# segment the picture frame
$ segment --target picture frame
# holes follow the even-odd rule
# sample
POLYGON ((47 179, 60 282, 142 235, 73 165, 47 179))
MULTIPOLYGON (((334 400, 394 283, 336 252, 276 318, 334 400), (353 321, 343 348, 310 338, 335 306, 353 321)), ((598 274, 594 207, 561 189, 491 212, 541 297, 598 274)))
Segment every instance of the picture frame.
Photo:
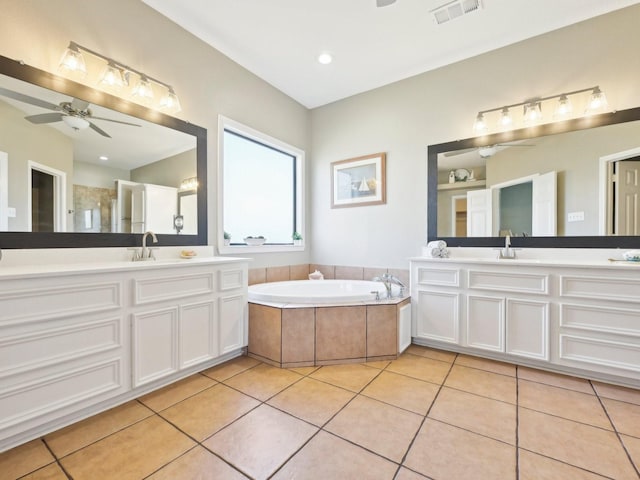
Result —
POLYGON ((386 153, 377 153, 339 161, 331 162, 331 208, 339 208, 386 204, 386 153))

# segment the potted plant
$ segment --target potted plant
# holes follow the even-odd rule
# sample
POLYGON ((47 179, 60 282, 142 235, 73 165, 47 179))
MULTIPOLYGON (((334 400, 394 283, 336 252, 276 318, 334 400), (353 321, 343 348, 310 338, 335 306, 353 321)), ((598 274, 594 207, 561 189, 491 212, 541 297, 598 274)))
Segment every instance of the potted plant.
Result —
POLYGON ((301 234, 296 231, 294 231, 292 235, 293 243, 295 245, 302 245, 302 241, 303 239, 301 235, 301 234))
POLYGON ((224 244, 225 246, 229 246, 230 245, 231 235, 227 232, 225 231, 223 235, 224 239, 224 244))

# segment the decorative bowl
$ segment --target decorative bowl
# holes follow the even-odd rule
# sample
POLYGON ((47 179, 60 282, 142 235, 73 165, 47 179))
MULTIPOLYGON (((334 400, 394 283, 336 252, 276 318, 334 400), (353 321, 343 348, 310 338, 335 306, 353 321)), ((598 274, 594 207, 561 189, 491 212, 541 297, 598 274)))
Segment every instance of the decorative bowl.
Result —
POLYGON ((623 258, 628 261, 639 262, 640 262, 640 250, 632 250, 623 253, 623 258))
POLYGON ((249 246, 259 246, 264 244, 266 240, 264 237, 246 237, 242 240, 249 246))

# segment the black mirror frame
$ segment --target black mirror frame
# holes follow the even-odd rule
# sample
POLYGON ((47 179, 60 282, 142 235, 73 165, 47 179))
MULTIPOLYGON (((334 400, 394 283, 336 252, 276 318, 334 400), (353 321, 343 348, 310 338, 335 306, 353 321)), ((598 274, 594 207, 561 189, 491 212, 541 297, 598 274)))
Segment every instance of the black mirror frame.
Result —
MULTIPOLYGON (((440 237, 437 233, 437 213, 438 181, 437 160, 440 153, 479 147, 501 143, 538 137, 640 120, 640 107, 585 117, 505 132, 427 146, 427 186, 428 190, 427 223, 428 241, 445 240, 450 247, 499 247, 504 245, 504 240, 499 237, 440 237)), ((572 236, 556 237, 512 237, 512 246, 534 248, 637 248, 640 244, 640 236, 572 236)))
MULTIPOLYGON (((82 99, 89 102, 157 124, 192 135, 196 138, 197 177, 199 181, 197 196, 198 220, 198 235, 158 234, 159 246, 178 246, 207 245, 207 133, 206 129, 89 87, 0 55, 0 73, 21 80, 67 95, 82 99)), ((114 233, 31 232, 0 232, 0 248, 15 249, 115 247, 128 247, 140 245, 140 234, 114 233)))

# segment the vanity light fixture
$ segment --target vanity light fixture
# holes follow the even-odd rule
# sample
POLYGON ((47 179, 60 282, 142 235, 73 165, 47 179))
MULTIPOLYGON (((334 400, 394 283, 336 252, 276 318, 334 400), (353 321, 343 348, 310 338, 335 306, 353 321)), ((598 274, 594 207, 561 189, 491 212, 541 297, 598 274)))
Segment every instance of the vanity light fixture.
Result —
POLYGON ((605 96, 598 86, 587 88, 545 97, 530 99, 517 103, 478 112, 473 128, 475 134, 485 134, 488 130, 487 114, 500 112, 495 124, 499 130, 503 130, 516 127, 516 120, 520 120, 525 126, 531 126, 545 122, 543 107, 551 108, 547 102, 551 100, 557 99, 552 120, 563 120, 575 116, 570 96, 576 97, 587 92, 591 92, 584 111, 584 115, 603 112, 609 108, 605 96), (517 107, 522 107, 522 117, 514 119, 511 113, 517 107))
POLYGON ((198 182, 197 177, 189 177, 191 178, 184 179, 181 183, 179 189, 182 191, 197 190, 198 184, 198 182))
POLYGON ((61 73, 76 78, 90 76, 83 54, 88 54, 97 58, 100 62, 104 62, 103 70, 98 80, 99 87, 122 96, 128 95, 133 100, 165 112, 171 114, 181 111, 181 105, 173 87, 148 75, 76 43, 71 41, 63 55, 59 67, 61 73), (154 104, 154 98, 159 98, 158 104, 154 104))

